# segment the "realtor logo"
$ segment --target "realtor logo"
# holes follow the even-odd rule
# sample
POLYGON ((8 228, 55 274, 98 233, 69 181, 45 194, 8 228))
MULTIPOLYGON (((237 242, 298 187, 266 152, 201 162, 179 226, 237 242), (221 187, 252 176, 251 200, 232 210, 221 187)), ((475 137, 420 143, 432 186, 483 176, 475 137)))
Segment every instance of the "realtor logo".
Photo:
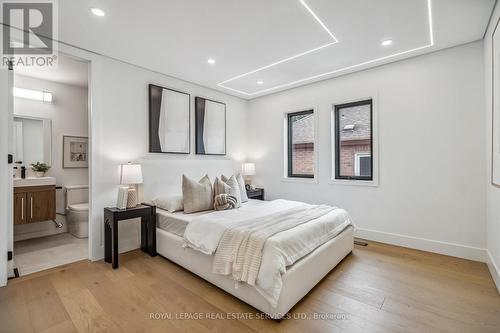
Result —
POLYGON ((2 56, 1 67, 8 67, 10 63, 14 67, 18 66, 33 67, 55 67, 57 58, 55 52, 57 27, 55 23, 56 16, 56 4, 54 0, 49 0, 41 1, 33 0, 29 2, 17 1, 2 1, 2 50, 2 56))

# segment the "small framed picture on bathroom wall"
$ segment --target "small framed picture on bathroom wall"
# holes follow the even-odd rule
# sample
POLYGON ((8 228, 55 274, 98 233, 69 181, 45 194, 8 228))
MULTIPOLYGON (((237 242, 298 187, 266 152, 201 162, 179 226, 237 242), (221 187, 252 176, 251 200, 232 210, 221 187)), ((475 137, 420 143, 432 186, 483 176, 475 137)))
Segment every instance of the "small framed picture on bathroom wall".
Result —
POLYGON ((88 168, 88 137, 63 136, 63 168, 88 168))

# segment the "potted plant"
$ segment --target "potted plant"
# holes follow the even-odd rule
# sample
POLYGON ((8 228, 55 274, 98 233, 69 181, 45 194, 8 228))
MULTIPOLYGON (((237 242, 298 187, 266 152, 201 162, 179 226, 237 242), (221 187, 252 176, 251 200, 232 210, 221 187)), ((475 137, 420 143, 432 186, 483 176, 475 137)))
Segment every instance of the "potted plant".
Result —
POLYGON ((50 168, 46 163, 37 162, 35 163, 30 164, 32 169, 37 177, 43 177, 45 174, 50 168))

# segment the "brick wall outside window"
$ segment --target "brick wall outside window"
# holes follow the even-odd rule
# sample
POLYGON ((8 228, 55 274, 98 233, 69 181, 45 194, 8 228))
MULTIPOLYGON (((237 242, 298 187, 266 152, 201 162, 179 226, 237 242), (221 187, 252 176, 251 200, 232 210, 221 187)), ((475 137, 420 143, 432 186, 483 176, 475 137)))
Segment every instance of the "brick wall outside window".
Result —
POLYGON ((292 159, 293 167, 293 171, 295 174, 312 175, 314 174, 314 143, 305 143, 301 144, 293 144, 293 155, 292 159))
POLYGON ((356 153, 370 153, 371 149, 371 145, 366 143, 366 140, 354 140, 347 144, 342 141, 340 152, 340 161, 341 175, 346 176, 355 176, 355 157, 356 153))

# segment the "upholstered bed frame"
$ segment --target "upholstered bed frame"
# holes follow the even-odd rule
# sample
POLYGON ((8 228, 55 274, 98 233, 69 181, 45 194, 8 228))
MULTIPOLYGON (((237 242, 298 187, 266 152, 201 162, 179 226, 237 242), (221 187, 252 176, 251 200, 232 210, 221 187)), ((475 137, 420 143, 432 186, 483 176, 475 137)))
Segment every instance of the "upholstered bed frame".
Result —
POLYGON ((252 287, 242 282, 236 290, 234 281, 228 277, 212 273, 212 261, 213 257, 191 249, 182 247, 183 239, 178 236, 161 229, 157 229, 157 253, 185 268, 250 305, 267 314, 274 319, 280 319, 299 301, 331 270, 346 256, 353 250, 353 228, 350 226, 336 237, 319 247, 287 269, 287 271, 283 276, 283 286, 277 308, 272 308, 268 302, 252 287))

